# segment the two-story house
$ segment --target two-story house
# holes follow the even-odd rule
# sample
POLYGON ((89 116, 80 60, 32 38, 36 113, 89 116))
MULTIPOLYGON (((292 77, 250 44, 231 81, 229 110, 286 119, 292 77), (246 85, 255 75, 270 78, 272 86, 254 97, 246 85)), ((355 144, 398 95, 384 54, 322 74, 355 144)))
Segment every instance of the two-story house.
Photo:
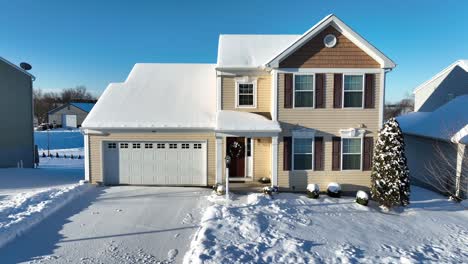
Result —
POLYGON ((317 183, 324 187, 330 182, 340 182, 347 191, 369 186, 373 144, 383 120, 383 106, 386 73, 396 66, 393 62, 334 15, 329 15, 302 35, 220 35, 217 64, 136 64, 125 82, 110 84, 82 125, 85 141, 87 179, 105 184, 196 185, 203 186, 225 182, 225 156, 230 156, 229 181, 256 182, 262 177, 270 177, 272 184, 284 190, 304 190, 308 183, 317 183))
POLYGON ((0 168, 19 167, 30 168, 34 167, 35 159, 33 125, 33 82, 36 78, 30 73, 24 69, 1 57, 0 58, 0 131, 0 168))

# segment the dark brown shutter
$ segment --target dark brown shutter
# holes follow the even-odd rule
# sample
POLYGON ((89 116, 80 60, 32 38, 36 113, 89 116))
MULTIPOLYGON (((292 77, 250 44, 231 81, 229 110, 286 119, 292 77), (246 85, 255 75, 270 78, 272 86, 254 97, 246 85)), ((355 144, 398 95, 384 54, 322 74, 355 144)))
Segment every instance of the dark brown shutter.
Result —
POLYGON ((343 75, 341 74, 334 74, 334 108, 342 108, 342 81, 343 75))
POLYGON ((363 156, 363 170, 368 171, 366 170, 371 170, 372 165, 373 145, 373 138, 371 137, 364 137, 363 147, 364 151, 363 156))
POLYGON ((292 108, 293 96, 293 74, 284 74, 284 108, 292 108))
POLYGON ((283 169, 284 171, 288 171, 291 170, 291 166, 292 162, 291 163, 292 153, 292 137, 284 137, 283 140, 284 147, 283 152, 283 169))
POLYGON ((364 104, 365 108, 374 108, 375 106, 375 74, 366 74, 365 77, 365 97, 364 95, 365 100, 364 104))
POLYGON ((322 171, 324 168, 323 163, 323 137, 315 137, 314 142, 314 170, 317 171, 322 171))
POLYGON ((315 93, 316 99, 315 104, 315 108, 324 108, 325 106, 325 74, 316 74, 316 80, 315 93))
POLYGON ((332 170, 336 171, 341 169, 341 138, 339 137, 333 137, 332 140, 332 170))

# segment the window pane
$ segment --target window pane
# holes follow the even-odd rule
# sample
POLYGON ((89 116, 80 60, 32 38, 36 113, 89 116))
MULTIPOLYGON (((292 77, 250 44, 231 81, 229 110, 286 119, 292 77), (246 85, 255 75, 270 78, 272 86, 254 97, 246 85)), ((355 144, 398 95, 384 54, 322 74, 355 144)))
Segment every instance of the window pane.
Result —
POLYGON ((314 92, 295 92, 295 107, 313 107, 313 102, 314 92))
POLYGON ((239 105, 242 106, 249 106, 253 105, 253 95, 239 95, 239 105))
POLYGON ((295 75, 295 90, 313 90, 313 75, 295 75))
POLYGON ((361 75, 345 75, 344 84, 344 90, 347 91, 362 91, 363 87, 363 76, 361 75))
POLYGON ((343 138, 343 153, 361 153, 361 139, 359 138, 343 138))
POLYGON ((239 84, 239 93, 244 93, 253 94, 253 85, 251 84, 239 84))
POLYGON ((300 153, 312 153, 312 139, 310 138, 295 138, 294 141, 294 152, 295 154, 300 153))
POLYGON ((360 168, 360 159, 361 155, 359 154, 343 154, 343 170, 347 170, 354 169, 359 170, 360 168))
POLYGON ((344 107, 362 107, 362 96, 363 96, 362 92, 344 92, 344 107))
POLYGON ((294 157, 294 170, 308 170, 312 169, 312 154, 295 154, 294 157))

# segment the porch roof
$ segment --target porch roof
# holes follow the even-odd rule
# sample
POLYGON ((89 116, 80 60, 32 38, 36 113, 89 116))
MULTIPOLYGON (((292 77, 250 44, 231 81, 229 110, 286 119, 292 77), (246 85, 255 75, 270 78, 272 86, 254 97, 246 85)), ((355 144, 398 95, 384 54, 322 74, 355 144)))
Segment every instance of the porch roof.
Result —
POLYGON ((263 116, 258 114, 246 112, 223 110, 217 112, 217 116, 216 129, 214 129, 218 132, 265 132, 278 133, 282 131, 278 122, 270 120, 263 116))

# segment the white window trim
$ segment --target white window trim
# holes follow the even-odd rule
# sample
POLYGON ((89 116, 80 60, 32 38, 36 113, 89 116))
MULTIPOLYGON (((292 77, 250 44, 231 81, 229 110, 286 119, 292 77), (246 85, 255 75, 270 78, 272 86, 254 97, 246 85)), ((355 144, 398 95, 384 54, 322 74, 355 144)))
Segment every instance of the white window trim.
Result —
MULTIPOLYGON (((365 101, 364 103, 365 97, 365 73, 343 73, 342 84, 342 108, 347 109, 364 109, 365 101), (362 103, 361 107, 346 107, 344 106, 345 96, 345 76, 362 76, 363 80, 362 85, 362 103)), ((349 92, 359 92, 357 91, 346 91, 349 92)))
MULTIPOLYGON (((340 167, 341 171, 351 171, 349 172, 358 171, 362 171, 362 167, 363 151, 363 134, 359 136, 342 136, 341 139, 341 162, 340 167), (360 163, 359 161, 360 168, 358 169, 343 169, 343 154, 344 156, 343 147, 343 139, 357 139, 355 138, 360 139, 361 144, 360 149, 360 163)), ((349 154, 358 154, 356 153, 346 153, 349 154)))
MULTIPOLYGON (((315 157, 314 153, 315 143, 315 136, 313 135, 293 135, 292 138, 292 159, 291 157, 292 169, 293 171, 314 171, 314 161, 315 157), (310 139, 312 140, 311 149, 312 160, 311 169, 309 170, 296 170, 295 167, 294 161, 295 159, 295 148, 294 150, 295 141, 296 137, 298 139, 310 139)), ((309 154, 307 153, 300 153, 303 154, 309 154)))
MULTIPOLYGON (((314 109, 316 105, 315 99, 316 97, 316 78, 315 73, 309 73, 304 72, 300 73, 293 73, 293 109, 297 108, 298 109, 314 109), (309 75, 313 76, 313 91, 312 89, 313 95, 313 105, 310 107, 296 107, 295 104, 295 95, 296 91, 295 82, 295 77, 298 75, 309 75)), ((306 90, 309 92, 310 92, 310 90, 306 90)))
POLYGON ((256 79, 251 81, 247 80, 236 80, 235 85, 235 108, 242 108, 253 109, 257 108, 257 81, 256 79), (253 86, 253 105, 249 106, 239 105, 239 84, 252 84, 253 86))

